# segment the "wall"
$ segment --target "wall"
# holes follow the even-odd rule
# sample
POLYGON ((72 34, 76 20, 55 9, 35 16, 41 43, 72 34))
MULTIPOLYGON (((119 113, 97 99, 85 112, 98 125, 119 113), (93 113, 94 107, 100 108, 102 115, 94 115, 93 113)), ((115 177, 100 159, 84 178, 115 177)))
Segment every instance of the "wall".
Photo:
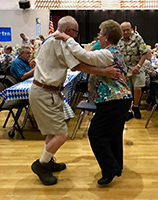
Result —
POLYGON ((29 37, 36 37, 36 18, 39 17, 40 17, 41 21, 41 34, 45 36, 47 36, 49 31, 49 11, 47 10, 34 10, 30 9, 26 10, 20 10, 22 9, 18 10, 0 10, 0 27, 11 27, 12 33, 12 42, 0 42, 3 45, 7 45, 9 44, 13 46, 17 46, 15 45, 17 44, 21 45, 21 39, 19 35, 22 31, 24 33, 29 37))
MULTIPOLYGON (((0 10, 18 10, 19 9, 20 11, 19 4, 18 2, 21 0, 0 0, 0 10)), ((29 0, 31 5, 30 9, 34 9, 35 5, 34 4, 35 0, 29 0)))

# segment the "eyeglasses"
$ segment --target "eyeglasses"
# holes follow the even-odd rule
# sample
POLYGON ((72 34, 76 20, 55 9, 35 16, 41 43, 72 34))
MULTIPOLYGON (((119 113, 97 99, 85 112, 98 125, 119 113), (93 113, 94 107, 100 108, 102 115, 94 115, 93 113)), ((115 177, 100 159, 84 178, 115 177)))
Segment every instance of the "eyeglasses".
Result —
POLYGON ((80 32, 72 28, 71 29, 78 34, 80 32))
POLYGON ((103 36, 105 36, 107 34, 99 33, 98 32, 98 37, 103 36))

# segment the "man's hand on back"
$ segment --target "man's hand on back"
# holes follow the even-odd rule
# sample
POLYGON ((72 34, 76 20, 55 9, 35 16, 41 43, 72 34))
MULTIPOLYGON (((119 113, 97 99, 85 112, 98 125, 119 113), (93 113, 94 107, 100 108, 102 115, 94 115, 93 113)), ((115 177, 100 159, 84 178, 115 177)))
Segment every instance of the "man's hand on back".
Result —
POLYGON ((107 67, 103 70, 106 70, 104 72, 106 73, 102 75, 108 77, 109 77, 113 79, 117 79, 121 76, 121 72, 120 69, 116 68, 117 65, 112 65, 114 66, 107 67))

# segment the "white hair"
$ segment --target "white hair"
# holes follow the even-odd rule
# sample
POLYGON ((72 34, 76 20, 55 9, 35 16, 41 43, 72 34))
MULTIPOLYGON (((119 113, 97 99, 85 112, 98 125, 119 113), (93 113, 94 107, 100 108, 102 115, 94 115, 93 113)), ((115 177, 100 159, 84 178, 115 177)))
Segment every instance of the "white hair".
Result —
POLYGON ((58 30, 61 32, 65 32, 66 30, 66 29, 70 28, 74 28, 74 27, 77 22, 73 17, 69 16, 64 16, 66 17, 62 17, 58 22, 58 30))

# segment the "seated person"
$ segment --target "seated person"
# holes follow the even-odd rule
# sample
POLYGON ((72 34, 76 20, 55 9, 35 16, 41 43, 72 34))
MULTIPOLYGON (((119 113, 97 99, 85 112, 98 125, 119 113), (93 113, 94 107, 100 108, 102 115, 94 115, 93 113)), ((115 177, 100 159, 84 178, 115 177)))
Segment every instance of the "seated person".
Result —
POLYGON ((152 54, 155 54, 157 58, 158 50, 158 42, 157 44, 156 42, 155 47, 152 51, 152 54))
POLYGON ((4 59, 3 52, 3 47, 1 43, 0 46, 0 60, 2 63, 4 59))
POLYGON ((45 39, 46 38, 42 35, 39 35, 40 40, 43 42, 45 39))
POLYGON ((143 62, 142 69, 140 70, 144 70, 145 74, 145 87, 150 87, 150 75, 155 76, 153 77, 157 77, 158 75, 155 71, 154 67, 152 65, 151 60, 152 54, 151 49, 148 49, 147 58, 144 63, 143 62))
POLYGON ((31 54, 31 47, 26 45, 24 46, 22 46, 20 50, 19 57, 18 55, 17 59, 12 62, 10 70, 11 74, 15 75, 19 80, 20 81, 26 80, 27 79, 33 76, 34 70, 35 68, 32 69, 29 63, 30 58, 31 54))
POLYGON ((3 70, 6 70, 10 68, 11 64, 16 58, 17 57, 13 54, 12 53, 12 49, 13 51, 12 46, 8 45, 7 44, 4 48, 4 61, 2 62, 3 68, 3 70))
POLYGON ((146 101, 147 103, 151 103, 152 100, 150 94, 150 76, 155 77, 155 78, 158 77, 158 75, 155 70, 155 69, 152 65, 151 60, 152 54, 151 49, 148 48, 147 57, 147 58, 143 64, 141 70, 144 70, 145 74, 145 86, 146 94, 145 98, 146 96, 146 101))

